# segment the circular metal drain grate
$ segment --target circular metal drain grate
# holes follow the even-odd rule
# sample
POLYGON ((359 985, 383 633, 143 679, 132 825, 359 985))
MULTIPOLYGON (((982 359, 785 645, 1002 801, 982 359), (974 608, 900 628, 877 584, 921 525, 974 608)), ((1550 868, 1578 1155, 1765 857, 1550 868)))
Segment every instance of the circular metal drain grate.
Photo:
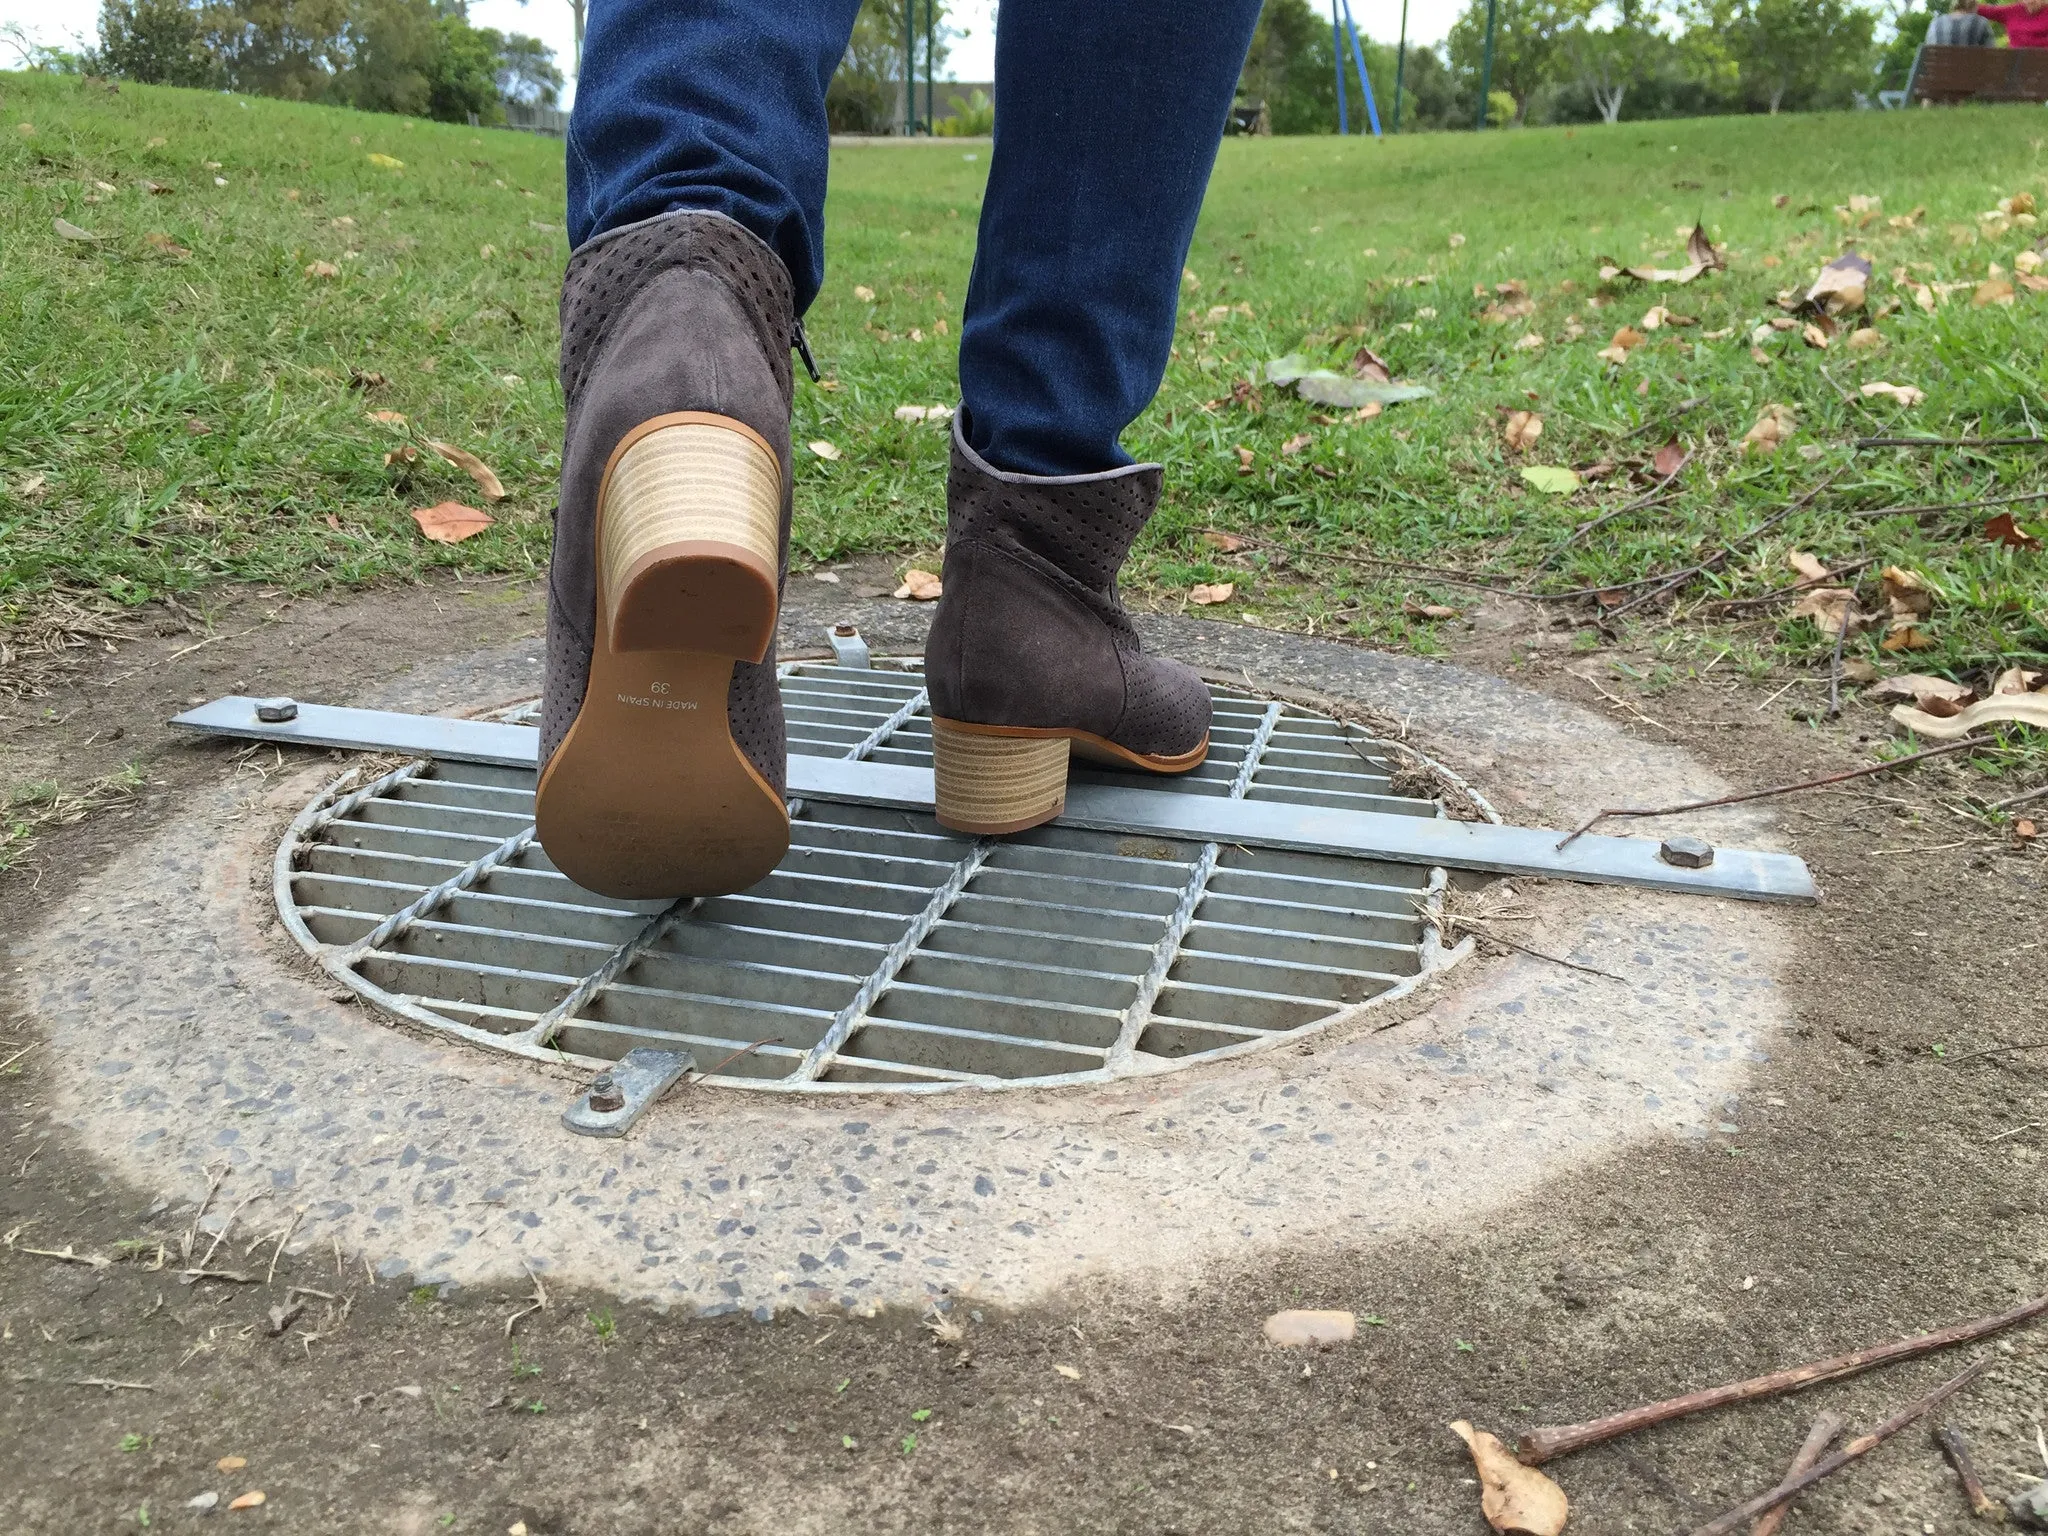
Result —
MULTIPOLYGON (((1351 1005, 1403 991, 1449 960, 1430 924, 1444 872, 1398 864, 1050 827, 1001 841, 957 836, 925 816, 849 805, 795 802, 790 853, 772 876, 742 894, 652 909, 585 893, 554 870, 533 834, 531 772, 421 760, 346 794, 330 790, 295 820, 277 854, 276 891, 283 922, 323 967, 377 1004, 421 1024, 519 1055, 598 1062, 640 1046, 690 1050, 716 1082, 788 1091, 917 1090, 1094 1082, 1268 1046, 1315 1028, 1351 1005)), ((1436 802, 1396 793, 1383 750, 1355 727, 1302 709, 1219 689, 1209 762, 1177 780, 1075 766, 1075 777, 1191 793, 1440 817, 1436 802)), ((917 672, 795 664, 782 677, 792 752, 929 766, 932 737, 917 672)))

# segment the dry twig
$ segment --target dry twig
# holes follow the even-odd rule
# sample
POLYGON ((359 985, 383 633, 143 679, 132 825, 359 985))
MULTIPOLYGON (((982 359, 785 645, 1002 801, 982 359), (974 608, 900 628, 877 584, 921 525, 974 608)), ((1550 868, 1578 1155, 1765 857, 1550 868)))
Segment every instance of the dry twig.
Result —
POLYGON ((1515 1454, 1531 1466, 1645 1428, 1736 1403, 1753 1401, 1860 1374, 1868 1370, 1987 1337, 2048 1312, 2048 1296, 2039 1296, 2013 1309, 1921 1335, 1645 1405, 1579 1424, 1538 1428, 1519 1437, 1515 1454))
POLYGON ((152 1384, 123 1381, 101 1378, 80 1378, 68 1383, 75 1386, 96 1387, 108 1390, 132 1390, 153 1391, 158 1389, 152 1384))
MULTIPOLYGON (((1796 1477, 1816 1463, 1845 1426, 1845 1421, 1837 1414, 1827 1410, 1817 1417, 1787 1470, 1786 1478, 1796 1477)), ((1749 1536, 1774 1536, 1789 1511, 1790 1501, 1774 1507, 1759 1518, 1749 1536)))
POLYGON ((1988 1495, 1978 1475, 1961 1432, 1949 1423, 1936 1426, 1934 1437, 1945 1458, 1957 1475, 1975 1517, 1993 1523, 2004 1524, 2007 1512, 2005 1507, 1988 1495))
POLYGON ((1842 472, 1837 469, 1779 511, 1724 546, 1720 552, 1697 564, 1673 574, 1666 580, 1602 616, 1602 627, 1610 626, 1634 609, 1659 598, 1722 566, 1745 546, 1780 525, 1809 504, 1842 472))
POLYGON ((1560 851, 1604 819, 1623 816, 1635 818, 1657 817, 1742 803, 1764 798, 1822 787, 1875 774, 1957 751, 1994 744, 1988 737, 1975 736, 1877 764, 1805 781, 1779 785, 1764 789, 1660 808, 1613 808, 1600 811, 1565 836, 1555 847, 1560 851))
POLYGON ((1743 1522, 1784 1503, 1925 1416, 1989 1369, 1993 1361, 1987 1356, 1925 1396, 1907 1406, 1873 1430, 1849 1442, 1843 1449, 1690 1533, 1690 1536, 1730 1536, 1743 1522))

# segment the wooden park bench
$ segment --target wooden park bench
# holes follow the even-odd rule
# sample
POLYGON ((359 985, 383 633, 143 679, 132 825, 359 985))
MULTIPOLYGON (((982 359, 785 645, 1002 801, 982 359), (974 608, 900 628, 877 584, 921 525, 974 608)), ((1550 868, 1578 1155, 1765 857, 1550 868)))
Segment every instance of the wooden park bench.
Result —
POLYGON ((1914 102, 1948 104, 1963 102, 2048 103, 2048 49, 1922 45, 1917 53, 1905 90, 1880 92, 1880 100, 1885 107, 1898 108, 1914 102))

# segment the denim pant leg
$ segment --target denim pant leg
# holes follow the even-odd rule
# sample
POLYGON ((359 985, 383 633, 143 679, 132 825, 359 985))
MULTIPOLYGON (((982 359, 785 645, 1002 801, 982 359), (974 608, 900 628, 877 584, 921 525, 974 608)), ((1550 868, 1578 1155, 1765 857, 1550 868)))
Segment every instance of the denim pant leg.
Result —
POLYGON ((1003 0, 996 39, 995 142, 962 332, 960 370, 966 437, 998 469, 1040 475, 1095 473, 1129 463, 1118 435, 1153 399, 1169 359, 1186 256, 1261 0, 1003 0))
POLYGON ((573 247, 614 228, 680 209, 715 211, 733 218, 775 248, 792 274, 799 314, 812 302, 823 278, 823 208, 829 151, 825 90, 846 49, 860 0, 594 0, 589 10, 582 69, 567 142, 568 233, 573 247))

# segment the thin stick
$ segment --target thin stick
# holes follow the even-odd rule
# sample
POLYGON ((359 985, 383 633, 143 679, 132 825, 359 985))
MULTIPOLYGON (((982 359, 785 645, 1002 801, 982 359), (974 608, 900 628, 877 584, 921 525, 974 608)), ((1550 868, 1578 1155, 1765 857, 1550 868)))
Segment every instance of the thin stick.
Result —
POLYGON ((33 1042, 12 1053, 4 1061, 0 1061, 0 1070, 4 1070, 22 1057, 34 1050, 40 1042, 33 1042))
POLYGON ((1656 817, 1741 803, 1777 795, 1807 790, 1868 776, 1955 751, 1992 744, 1989 737, 1970 737, 1963 740, 1873 765, 1811 780, 1662 808, 1619 808, 1600 811, 1565 836, 1555 847, 1560 851, 1601 821, 1614 816, 1656 817))
MULTIPOLYGON (((1786 1478, 1797 1477, 1817 1462, 1845 1426, 1845 1420, 1831 1411, 1825 1411, 1817 1417, 1787 1470, 1786 1478)), ((1789 1501, 1768 1511, 1758 1519, 1749 1536, 1774 1536, 1789 1511, 1789 1501)))
POLYGON ((1845 608, 1838 627, 1830 665, 1827 717, 1832 719, 1840 715, 1841 709, 1840 687, 1842 679, 1843 651, 1850 625, 1848 612, 1845 608))
POLYGON ((1993 438, 1961 437, 1945 438, 1893 436, 1857 437, 1852 446, 1858 449, 1877 447, 1980 447, 2003 446, 2037 446, 2048 445, 2048 438, 2034 437, 2013 437, 1993 438))
POLYGON ((1823 577, 1805 578, 1756 597, 1734 599, 1714 600, 1705 605, 1719 611, 1764 606, 1815 587, 1838 581, 1843 577, 1860 572, 1877 563, 1879 557, 1869 557, 1842 565, 1823 577))
POLYGON ((1474 929, 1481 937, 1535 958, 1591 975, 1626 983, 1626 978, 1615 973, 1579 963, 1554 954, 1538 950, 1493 931, 1479 920, 1455 916, 1448 919, 1452 926, 1462 926, 1474 929))
POLYGON ((2048 490, 2014 495, 1958 502, 1892 506, 1852 511, 1845 515, 1860 518, 1872 518, 1889 515, 1922 515, 1938 512, 1972 510, 1984 507, 2048 499, 2048 490))
POLYGON ((1531 1466, 1642 1429, 1735 1403, 1753 1401, 1856 1375, 1877 1367, 1975 1341, 2048 1313, 2048 1296, 2040 1296, 2013 1309, 1920 1335, 1646 1405, 1575 1425, 1537 1428, 1519 1437, 1515 1455, 1531 1466))
POLYGON ((2048 796, 2048 783, 1989 804, 1985 809, 1992 810, 2002 810, 2048 796))
POLYGON ((1975 1517, 1997 1523, 2003 1523, 2006 1516, 2005 1508, 1988 1495, 1978 1475, 1961 1432, 1948 1423, 1936 1427, 1934 1437, 1945 1458, 1956 1473, 1975 1517))
POLYGON ((782 1037, 764 1037, 730 1053, 706 1072, 699 1073, 696 1081, 700 1081, 719 1072, 723 1067, 739 1057, 750 1053, 769 1043, 781 1043, 782 1037))
POLYGON ((1966 1369, 1924 1397, 1912 1403, 1873 1430, 1849 1442, 1841 1450, 1703 1526, 1696 1528, 1689 1536, 1729 1536, 1746 1521, 1795 1497, 1798 1493, 1855 1460, 1934 1410, 1990 1368, 1994 1360, 1986 1358, 1966 1369))
POLYGON ((290 1222, 279 1240, 273 1254, 265 1280, 266 1287, 273 1282, 278 1261, 303 1212, 303 1207, 294 1208, 290 1222))
POLYGON ((1829 474, 1813 487, 1775 514, 1729 543, 1717 554, 1672 576, 1661 585, 1632 599, 1603 617, 1603 625, 1611 624, 1636 608, 1656 599, 1723 565, 1743 547, 1781 524, 1810 503, 1840 475, 1839 469, 1829 474))
POLYGON ((2010 1045, 2004 1045, 1976 1050, 1951 1058, 1945 1058, 1945 1064, 1952 1065, 1975 1058, 2012 1051, 2021 1051, 2048 1048, 2048 1041, 2037 1041, 2010 1045))
POLYGON ((1580 539, 1617 518, 1647 505, 1656 499, 1659 495, 1693 459, 1695 453, 1689 448, 1677 466, 1644 495, 1622 506, 1582 524, 1572 532, 1544 562, 1542 568, 1547 567, 1580 539))
POLYGON ((75 1386, 96 1387, 108 1390, 132 1390, 153 1391, 158 1389, 152 1384, 123 1381, 101 1378, 82 1378, 73 1380, 70 1384, 75 1386))
POLYGON ((243 1198, 232 1210, 221 1230, 214 1237, 207 1251, 195 1267, 200 1270, 204 1270, 223 1241, 227 1238, 242 1210, 250 1203, 267 1195, 268 1191, 257 1191, 243 1198))

